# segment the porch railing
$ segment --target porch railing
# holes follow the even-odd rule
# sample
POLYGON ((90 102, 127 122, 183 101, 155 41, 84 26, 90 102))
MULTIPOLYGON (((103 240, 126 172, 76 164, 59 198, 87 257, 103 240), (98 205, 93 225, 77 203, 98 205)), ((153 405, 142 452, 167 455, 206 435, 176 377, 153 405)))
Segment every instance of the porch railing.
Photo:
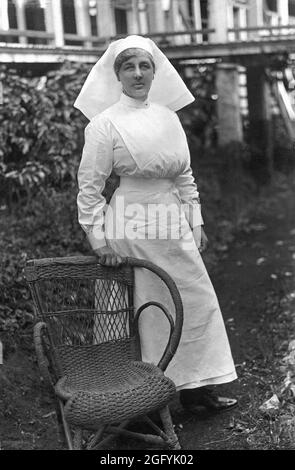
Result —
MULTIPOLYGON (((84 36, 76 34, 64 34, 64 46, 56 46, 55 35, 51 32, 15 29, 3 30, 0 29, 0 47, 20 45, 44 45, 52 48, 68 46, 93 49, 102 48, 108 45, 110 41, 125 36, 119 35, 110 37, 92 36, 84 36)), ((219 43, 215 36, 215 30, 212 28, 204 28, 199 30, 191 29, 182 31, 149 33, 144 35, 153 39, 161 46, 194 45, 210 44, 219 43)), ((287 24, 289 25, 248 27, 240 28, 231 28, 227 30, 228 36, 228 43, 244 41, 280 39, 286 39, 295 37, 295 24, 287 24)))

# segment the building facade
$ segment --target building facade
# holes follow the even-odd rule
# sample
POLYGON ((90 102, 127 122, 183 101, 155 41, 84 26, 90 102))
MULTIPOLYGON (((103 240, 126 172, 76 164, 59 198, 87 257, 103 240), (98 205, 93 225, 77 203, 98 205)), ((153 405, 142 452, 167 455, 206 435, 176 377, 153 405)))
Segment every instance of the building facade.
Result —
MULTIPOLYGON (((272 148, 270 126, 272 111, 272 97, 276 96, 276 102, 290 137, 294 142, 295 136, 295 111, 292 107, 288 90, 281 79, 274 84, 267 78, 265 70, 274 57, 282 58, 285 68, 287 59, 295 61, 295 0, 0 0, 0 62, 10 64, 23 70, 27 68, 39 75, 67 60, 77 62, 94 63, 113 38, 133 34, 149 35, 156 41, 168 58, 185 63, 185 74, 193 75, 196 62, 204 60, 212 60, 216 62, 217 129, 219 145, 243 140, 242 114, 248 118, 254 146, 264 152, 265 148, 272 148)), ((289 70, 291 78, 288 82, 294 82, 293 71, 289 70)), ((1 86, 0 82, 0 104, 1 100, 1 86)))
POLYGON ((95 47, 99 42, 111 37, 130 34, 158 35, 169 32, 173 44, 199 43, 208 42, 223 43, 231 41, 252 39, 258 33, 250 28, 266 26, 275 28, 271 30, 260 31, 259 34, 280 34, 284 31, 281 26, 295 24, 295 0, 0 0, 0 43, 38 44, 58 47, 73 46, 95 47), (184 34, 188 31, 196 31, 196 34, 184 34))

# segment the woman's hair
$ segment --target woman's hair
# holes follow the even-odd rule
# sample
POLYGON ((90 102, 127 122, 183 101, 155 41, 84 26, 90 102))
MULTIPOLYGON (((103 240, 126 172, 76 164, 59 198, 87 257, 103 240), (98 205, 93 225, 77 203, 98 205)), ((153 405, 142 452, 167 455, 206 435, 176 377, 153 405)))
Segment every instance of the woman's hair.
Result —
POLYGON ((120 69, 124 62, 125 62, 136 55, 144 53, 150 61, 152 65, 154 73, 155 71, 155 64, 152 55, 147 51, 143 49, 139 48, 128 48, 120 53, 116 58, 114 64, 114 70, 117 77, 119 73, 120 69))

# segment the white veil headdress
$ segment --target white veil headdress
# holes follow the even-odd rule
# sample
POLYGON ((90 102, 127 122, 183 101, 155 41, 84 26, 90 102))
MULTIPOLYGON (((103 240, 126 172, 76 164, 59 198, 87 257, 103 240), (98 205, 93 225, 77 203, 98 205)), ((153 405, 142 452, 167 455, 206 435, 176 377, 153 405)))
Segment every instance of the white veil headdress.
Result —
POLYGON ((111 43, 103 55, 93 67, 90 72, 74 104, 89 120, 96 115, 100 113, 118 101, 122 92, 121 84, 117 78, 113 68, 116 57, 123 51, 130 48, 140 48, 149 52, 153 57, 156 68, 155 76, 149 94, 149 101, 166 106, 175 111, 180 109, 194 101, 194 98, 178 73, 171 63, 157 46, 151 39, 136 35, 132 35, 122 39, 120 39, 111 43))

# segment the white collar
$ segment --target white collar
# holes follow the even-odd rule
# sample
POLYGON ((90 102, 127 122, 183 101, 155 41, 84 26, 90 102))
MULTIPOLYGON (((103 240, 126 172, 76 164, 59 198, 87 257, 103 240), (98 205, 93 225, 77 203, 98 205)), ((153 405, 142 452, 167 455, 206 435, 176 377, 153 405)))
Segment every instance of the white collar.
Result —
POLYGON ((119 102, 122 104, 129 107, 138 108, 146 108, 149 106, 149 102, 147 98, 145 101, 138 100, 127 95, 123 93, 122 92, 119 102))

